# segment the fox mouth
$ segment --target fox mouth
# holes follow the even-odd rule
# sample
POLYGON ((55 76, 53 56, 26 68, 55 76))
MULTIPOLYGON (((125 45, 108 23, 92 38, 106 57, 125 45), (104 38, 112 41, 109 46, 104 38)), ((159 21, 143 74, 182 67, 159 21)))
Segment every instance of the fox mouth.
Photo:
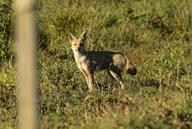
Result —
POLYGON ((77 48, 70 48, 74 51, 79 51, 81 49, 77 48))

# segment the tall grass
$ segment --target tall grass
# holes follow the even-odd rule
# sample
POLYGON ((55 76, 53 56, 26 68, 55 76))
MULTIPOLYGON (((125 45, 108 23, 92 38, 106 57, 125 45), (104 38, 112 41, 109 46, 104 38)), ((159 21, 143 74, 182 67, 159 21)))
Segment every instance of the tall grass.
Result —
MULTIPOLYGON (((57 0, 39 0, 37 9, 38 19, 39 38, 37 46, 39 57, 39 94, 40 98, 39 103, 39 109, 41 120, 41 127, 46 128, 105 128, 109 129, 116 128, 137 128, 142 129, 157 128, 170 129, 177 128, 188 129, 192 127, 192 63, 192 2, 189 0, 161 0, 157 1, 151 0, 127 0, 99 1, 83 0, 79 1, 57 0), (78 36, 85 30, 88 34, 86 45, 87 50, 116 50, 122 52, 131 59, 138 69, 138 74, 133 77, 124 73, 123 76, 126 80, 126 90, 121 90, 118 83, 113 84, 104 72, 100 72, 96 73, 96 80, 101 83, 101 87, 95 87, 93 92, 89 94, 86 82, 82 74, 78 69, 74 60, 68 39, 68 32, 78 36)), ((0 128, 16 128, 17 119, 16 116, 16 82, 15 67, 12 58, 7 58, 1 63, 0 80, 1 87, 0 92, 0 128)), ((9 52, 3 51, 9 57, 13 57, 13 53, 12 45, 8 48, 9 52)), ((0 17, 9 19, 9 15, 5 13, 1 13, 0 17)), ((1 39, 4 46, 8 40, 11 44, 12 40, 1 39)), ((7 38, 12 39, 11 34, 7 38)), ((10 24, 10 31, 12 25, 10 24)))

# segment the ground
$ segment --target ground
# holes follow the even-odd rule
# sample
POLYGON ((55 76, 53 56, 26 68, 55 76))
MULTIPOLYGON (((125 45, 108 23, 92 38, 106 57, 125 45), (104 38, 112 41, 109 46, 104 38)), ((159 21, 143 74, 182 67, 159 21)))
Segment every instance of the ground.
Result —
MULTIPOLYGON (((152 0, 147 1, 145 0, 108 0, 102 1, 82 0, 78 2, 65 0, 39 0, 36 8, 38 35, 37 52, 39 56, 38 63, 38 77, 39 87, 38 91, 39 101, 38 105, 41 128, 46 129, 51 128, 69 128, 74 129, 78 128, 95 129, 114 129, 118 128, 127 129, 190 129, 192 126, 192 30, 192 1, 188 0, 160 0, 156 1, 152 0), (96 73, 96 81, 101 84, 100 88, 95 86, 93 92, 89 92, 84 76, 79 70, 75 62, 68 37, 68 32, 78 36, 85 30, 88 35, 86 46, 86 50, 114 50, 119 51, 131 59, 137 68, 138 72, 136 76, 131 76, 125 73, 123 75, 126 81, 126 86, 125 90, 121 90, 119 83, 112 83, 105 72, 100 72, 96 73)), ((10 0, 2 2, 4 6, 0 6, 0 23, 0 51, 1 55, 0 80, 0 128, 16 128, 18 121, 16 106, 16 96, 17 92, 15 57, 14 52, 15 50, 13 34, 13 12, 10 7, 12 2, 10 0)))

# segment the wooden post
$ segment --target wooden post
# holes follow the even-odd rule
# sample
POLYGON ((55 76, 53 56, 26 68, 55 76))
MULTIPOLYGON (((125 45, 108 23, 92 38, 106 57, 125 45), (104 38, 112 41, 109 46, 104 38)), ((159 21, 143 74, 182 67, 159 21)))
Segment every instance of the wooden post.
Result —
POLYGON ((36 58, 35 51, 36 33, 35 29, 36 29, 34 13, 35 0, 15 0, 14 6, 16 18, 15 29, 15 34, 17 50, 17 63, 18 87, 18 99, 19 123, 18 128, 23 129, 35 129, 39 128, 38 125, 37 105, 36 88, 37 90, 36 75, 36 61, 35 56, 36 58))

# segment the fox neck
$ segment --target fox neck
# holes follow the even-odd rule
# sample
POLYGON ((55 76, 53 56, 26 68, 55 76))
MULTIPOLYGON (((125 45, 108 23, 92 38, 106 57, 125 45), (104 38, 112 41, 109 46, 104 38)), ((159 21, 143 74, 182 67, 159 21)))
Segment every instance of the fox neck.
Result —
POLYGON ((87 54, 87 51, 84 49, 80 51, 73 50, 74 56, 76 61, 78 62, 79 59, 87 54))

